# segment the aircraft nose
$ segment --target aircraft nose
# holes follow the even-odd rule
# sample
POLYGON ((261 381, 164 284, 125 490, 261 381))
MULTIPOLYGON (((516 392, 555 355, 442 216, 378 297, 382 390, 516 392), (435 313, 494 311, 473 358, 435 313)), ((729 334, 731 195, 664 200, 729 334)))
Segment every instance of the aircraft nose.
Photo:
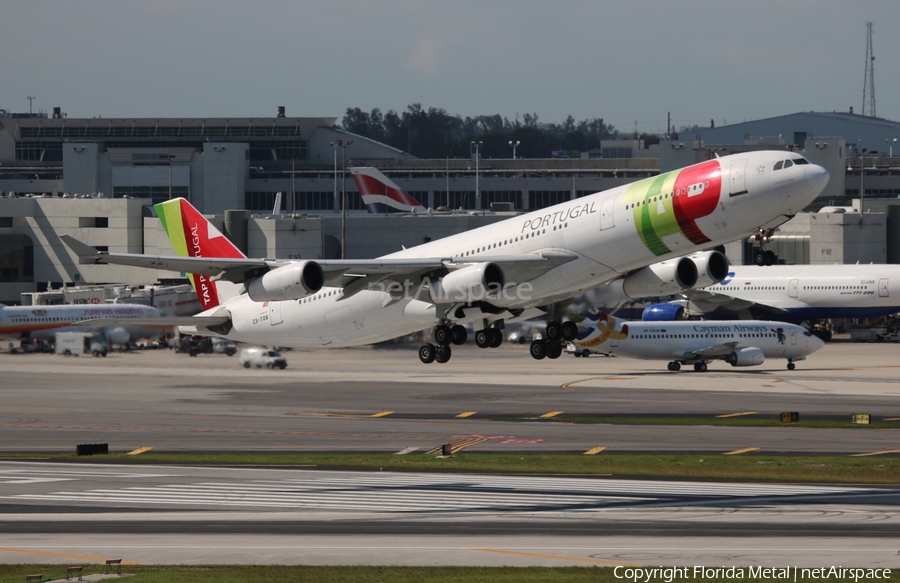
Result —
POLYGON ((813 164, 809 164, 806 169, 806 184, 808 188, 818 194, 823 191, 829 180, 829 174, 827 170, 821 166, 813 164))
POLYGON ((810 353, 815 352, 823 348, 825 344, 823 340, 816 336, 811 336, 809 339, 809 343, 810 353))

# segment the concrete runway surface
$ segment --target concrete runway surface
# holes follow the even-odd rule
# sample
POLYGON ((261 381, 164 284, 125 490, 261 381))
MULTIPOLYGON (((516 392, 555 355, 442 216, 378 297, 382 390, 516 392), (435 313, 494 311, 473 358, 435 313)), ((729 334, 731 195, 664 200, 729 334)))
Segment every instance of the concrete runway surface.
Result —
MULTIPOLYGON (((834 342, 789 373, 782 360, 743 370, 715 362, 707 373, 667 372, 664 363, 599 357, 533 361, 524 347, 505 346, 495 350, 456 349, 449 365, 422 365, 410 348, 289 351, 286 371, 245 370, 226 355, 187 356, 164 352, 115 353, 106 358, 0 354, 2 408, 0 446, 5 451, 70 451, 79 443, 108 443, 115 452, 146 446, 162 451, 423 451, 440 444, 478 437, 468 451, 579 453, 599 445, 607 452, 690 452, 715 454, 755 446, 762 453, 883 454, 900 448, 895 429, 838 428, 582 425, 537 420, 547 414, 710 416, 753 412, 761 416, 799 410, 801 418, 846 419, 850 413, 870 413, 874 419, 900 418, 898 345, 834 342)), ((66 563, 116 558, 141 563, 198 563, 456 565, 848 565, 900 567, 897 488, 777 485, 572 478, 236 469, 0 462, 0 561, 66 563)))

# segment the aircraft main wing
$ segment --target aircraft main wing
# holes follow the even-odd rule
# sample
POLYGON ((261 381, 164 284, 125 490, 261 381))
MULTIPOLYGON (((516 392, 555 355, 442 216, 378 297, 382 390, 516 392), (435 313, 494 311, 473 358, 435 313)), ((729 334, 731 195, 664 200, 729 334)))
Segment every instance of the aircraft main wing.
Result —
POLYGON ((691 358, 701 358, 714 359, 723 358, 733 352, 738 343, 734 341, 725 342, 697 350, 685 351, 674 356, 679 356, 691 358))
POLYGON ((201 326, 208 327, 227 323, 232 319, 228 316, 162 316, 158 317, 130 318, 99 318, 82 320, 72 324, 78 326, 93 326, 100 327, 124 325, 163 328, 181 326, 201 326))
MULTIPOLYGON (((356 288, 362 288, 361 284, 386 279, 403 279, 454 265, 476 263, 495 263, 503 269, 508 281, 527 281, 563 263, 576 259, 577 255, 561 250, 537 254, 480 256, 476 258, 450 256, 444 257, 329 260, 314 260, 324 271, 326 285, 345 287, 351 284, 356 288)), ((270 259, 182 257, 178 256, 158 256, 100 251, 66 234, 59 236, 78 256, 80 264, 114 264, 201 274, 240 284, 263 274, 268 270, 298 262, 270 259)))
POLYGON ((703 289, 686 290, 683 294, 694 306, 705 313, 713 312, 718 310, 726 312, 738 313, 744 310, 760 310, 772 312, 786 312, 782 308, 762 303, 741 299, 725 294, 710 291, 703 289))

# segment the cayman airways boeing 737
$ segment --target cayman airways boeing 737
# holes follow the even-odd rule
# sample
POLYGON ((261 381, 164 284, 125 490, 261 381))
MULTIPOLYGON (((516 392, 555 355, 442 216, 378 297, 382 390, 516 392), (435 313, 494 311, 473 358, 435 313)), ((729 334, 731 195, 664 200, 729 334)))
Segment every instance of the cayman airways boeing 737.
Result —
POLYGON ((824 342, 802 327, 791 324, 749 320, 727 321, 682 321, 656 322, 634 321, 617 323, 616 319, 604 313, 587 315, 588 329, 579 333, 579 337, 572 341, 575 346, 638 359, 669 360, 668 371, 678 371, 683 364, 693 364, 696 372, 706 372, 708 361, 723 360, 736 367, 761 365, 766 358, 786 358, 788 370, 793 370, 796 363, 822 347, 824 342))
POLYGON ((448 362, 452 344, 462 344, 468 335, 464 324, 474 323, 478 347, 499 346, 505 321, 524 320, 546 314, 550 316, 543 338, 532 343, 532 356, 560 356, 562 339, 574 339, 578 330, 573 322, 561 323, 560 306, 571 298, 606 281, 622 279, 626 289, 659 296, 722 280, 727 272, 727 260, 717 251, 691 252, 721 244, 785 222, 817 197, 828 181, 828 172, 794 152, 761 150, 723 157, 550 207, 371 260, 304 260, 248 259, 186 201, 178 198, 155 206, 178 256, 153 256, 102 252, 63 235, 82 263, 112 263, 189 272, 205 310, 192 319, 196 331, 239 341, 291 347, 335 347, 371 344, 431 327, 435 344, 425 343, 418 352, 422 362, 448 362), (795 163, 788 169, 781 168, 787 158, 795 163))

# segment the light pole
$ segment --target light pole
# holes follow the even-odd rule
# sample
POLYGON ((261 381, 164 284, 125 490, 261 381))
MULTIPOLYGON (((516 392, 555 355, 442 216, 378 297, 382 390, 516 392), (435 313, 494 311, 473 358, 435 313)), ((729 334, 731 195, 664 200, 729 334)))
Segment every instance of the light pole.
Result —
POLYGON ((341 140, 336 140, 335 144, 342 150, 342 161, 341 174, 342 190, 341 213, 341 259, 346 259, 346 227, 347 205, 347 200, 345 176, 346 164, 346 149, 354 142, 350 139, 345 143, 341 140))
POLYGON ((516 161, 516 152, 517 146, 521 145, 520 144, 520 141, 516 140, 518 141, 509 141, 509 144, 512 148, 512 159, 516 161))
POLYGON ((893 144, 897 142, 897 138, 892 138, 894 139, 885 139, 885 141, 889 148, 889 157, 893 158, 892 151, 893 144))
POLYGON ((470 147, 474 149, 475 157, 475 210, 481 210, 481 199, 479 177, 479 171, 480 151, 483 141, 472 141, 470 147))
POLYGON ((440 150, 445 155, 446 159, 446 206, 449 210, 450 206, 450 200, 449 177, 449 158, 453 154, 452 150, 440 150))
POLYGON ((337 144, 333 141, 329 143, 333 149, 334 157, 334 169, 333 176, 334 174, 333 197, 333 212, 337 213, 339 204, 337 182, 337 148, 340 141, 339 139, 337 144))
POLYGON ((168 154, 168 199, 172 201, 172 162, 175 157, 175 154, 168 154))

